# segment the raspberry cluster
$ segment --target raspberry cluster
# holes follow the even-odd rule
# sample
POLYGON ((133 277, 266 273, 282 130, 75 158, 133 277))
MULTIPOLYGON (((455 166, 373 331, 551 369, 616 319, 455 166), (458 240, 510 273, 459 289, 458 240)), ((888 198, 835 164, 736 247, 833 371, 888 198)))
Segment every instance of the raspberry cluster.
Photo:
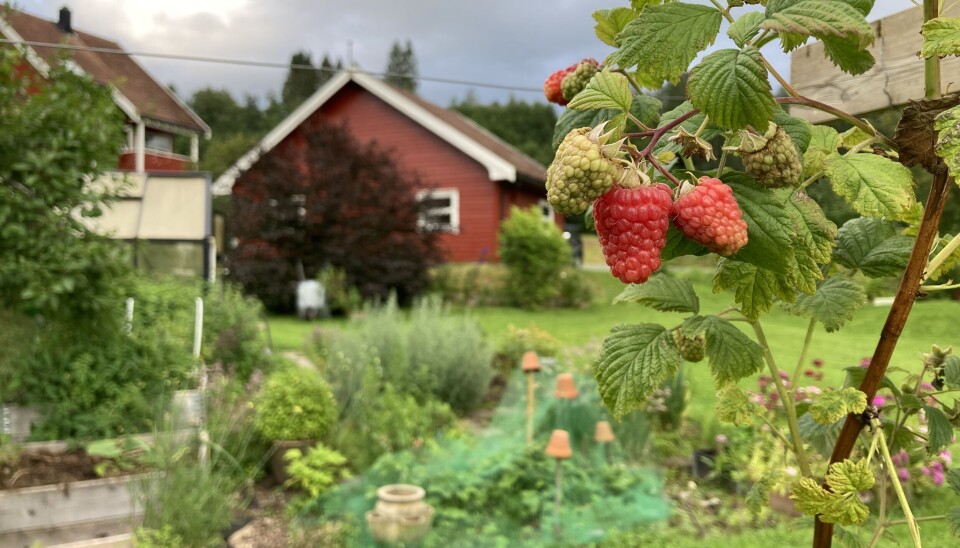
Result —
POLYGON ((584 89, 599 69, 599 64, 595 59, 587 58, 576 65, 573 71, 565 75, 561 82, 561 91, 565 100, 569 102, 579 93, 584 89))
POLYGON ((643 283, 661 266, 660 254, 666 242, 666 234, 669 227, 669 213, 671 205, 671 192, 667 185, 657 184, 630 189, 615 187, 595 201, 593 212, 595 224, 606 261, 613 275, 625 283, 643 283))
POLYGON ((566 68, 556 71, 547 78, 544 84, 544 93, 547 100, 549 102, 564 106, 569 102, 564 96, 562 92, 562 83, 565 76, 577 69, 578 63, 566 68))
POLYGON ((746 135, 740 147, 740 155, 746 171, 752 175, 763 185, 769 188, 782 188, 796 186, 801 182, 803 166, 797 148, 790 137, 781 126, 772 123, 762 138, 746 135))
POLYGON ((690 337, 685 334, 680 327, 673 331, 674 340, 681 356, 686 362, 697 362, 702 361, 705 355, 705 340, 703 335, 701 334, 690 337))
POLYGON ((681 191, 681 196, 672 206, 670 213, 674 223, 688 238, 699 243, 711 251, 723 256, 733 255, 748 242, 747 226, 731 188, 715 178, 701 177, 696 186, 691 188, 686 183, 681 191))
POLYGON ((594 129, 588 128, 578 128, 569 132, 559 146, 554 159, 548 169, 546 185, 548 201, 554 209, 562 214, 570 215, 583 213, 596 198, 608 191, 620 176, 622 169, 614 160, 619 154, 619 142, 607 144, 608 135, 602 134, 603 126, 594 129))

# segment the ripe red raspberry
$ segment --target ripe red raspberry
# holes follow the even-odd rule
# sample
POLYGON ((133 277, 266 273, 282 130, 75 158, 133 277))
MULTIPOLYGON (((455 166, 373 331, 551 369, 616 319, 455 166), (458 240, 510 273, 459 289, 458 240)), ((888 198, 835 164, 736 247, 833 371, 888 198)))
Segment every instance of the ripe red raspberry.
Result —
POLYGON ((661 266, 660 254, 666 242, 666 234, 669 227, 669 214, 671 203, 671 189, 663 183, 631 189, 616 187, 596 200, 593 211, 595 223, 604 255, 613 275, 625 283, 643 283, 661 266))
POLYGON ((733 255, 747 243, 748 237, 746 224, 731 188, 715 178, 701 177, 695 187, 685 184, 681 190, 681 196, 672 206, 670 215, 674 223, 688 238, 701 244, 714 253, 725 256, 733 255))
POLYGON ((580 63, 577 63, 566 68, 556 71, 547 78, 544 84, 544 93, 548 101, 563 106, 564 106, 570 101, 564 97, 562 90, 562 83, 565 77, 576 70, 580 63))

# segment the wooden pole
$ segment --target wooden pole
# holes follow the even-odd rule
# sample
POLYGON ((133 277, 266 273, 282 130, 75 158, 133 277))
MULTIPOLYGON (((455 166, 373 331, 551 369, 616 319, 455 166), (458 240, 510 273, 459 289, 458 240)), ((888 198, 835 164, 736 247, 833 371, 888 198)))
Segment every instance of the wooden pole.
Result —
POLYGON ((528 446, 532 444, 533 438, 535 403, 535 372, 531 371, 526 372, 527 382, 527 388, 526 433, 526 443, 528 446))

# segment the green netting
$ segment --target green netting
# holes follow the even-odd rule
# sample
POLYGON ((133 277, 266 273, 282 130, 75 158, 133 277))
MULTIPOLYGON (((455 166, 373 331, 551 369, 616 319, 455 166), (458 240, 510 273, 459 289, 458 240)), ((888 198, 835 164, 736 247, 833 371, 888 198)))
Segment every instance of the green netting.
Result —
POLYGON ((593 379, 584 375, 577 379, 581 394, 574 400, 557 400, 553 395, 555 372, 546 369, 537 376, 534 442, 526 445, 526 379, 520 370, 514 373, 489 425, 446 434, 407 451, 385 455, 360 477, 354 479, 306 507, 304 515, 325 520, 342 520, 355 524, 359 546, 374 546, 365 525, 365 513, 374 507, 377 487, 394 483, 409 483, 422 486, 427 492, 427 502, 436 509, 433 529, 423 546, 510 546, 589 545, 600 541, 615 530, 629 530, 641 524, 666 519, 671 509, 662 494, 662 479, 655 468, 644 466, 649 428, 640 412, 629 415, 620 423, 612 421, 600 402, 593 379), (556 542, 553 527, 555 523, 554 486, 556 461, 543 454, 550 432, 557 427, 569 431, 575 457, 563 463, 563 496, 561 540, 556 542), (618 439, 608 449, 592 441, 597 420, 610 420, 618 439))

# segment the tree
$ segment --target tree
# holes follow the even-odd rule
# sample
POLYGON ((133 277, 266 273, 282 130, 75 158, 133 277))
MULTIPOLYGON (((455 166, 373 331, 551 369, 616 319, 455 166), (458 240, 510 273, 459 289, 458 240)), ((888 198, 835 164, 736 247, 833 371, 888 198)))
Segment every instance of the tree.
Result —
POLYGON ((118 186, 95 183, 107 167, 116 165, 117 145, 124 140, 122 113, 112 101, 110 90, 86 76, 76 75, 61 63, 53 62, 47 78, 33 77, 25 58, 14 48, 0 48, 0 307, 30 315, 51 318, 84 318, 85 325, 114 316, 131 269, 124 244, 91 231, 86 221, 97 216, 114 197, 118 186))
POLYGON ((426 287, 428 267, 440 259, 434 233, 418 230, 417 180, 399 170, 390 155, 374 144, 362 145, 345 128, 321 122, 304 132, 303 146, 280 146, 261 158, 233 187, 230 233, 239 243, 229 256, 229 266, 232 276, 273 310, 291 310, 294 303, 294 286, 302 274, 307 278, 315 278, 326 265, 343 269, 348 279, 367 298, 383 298, 395 290, 401 302, 408 301, 426 287))
POLYGON ((284 108, 287 113, 291 112, 314 93, 321 85, 321 73, 313 68, 310 52, 300 51, 293 54, 290 68, 282 88, 281 97, 284 108), (295 68, 296 65, 303 66, 303 68, 295 68))
POLYGON ((402 89, 415 93, 418 86, 418 73, 417 62, 412 47, 411 41, 407 39, 405 46, 401 46, 399 42, 394 42, 391 49, 385 75, 384 80, 402 89))
POLYGON ((487 105, 479 104, 472 95, 468 94, 462 102, 452 104, 451 108, 470 118, 502 139, 543 164, 547 165, 552 161, 554 154, 551 141, 557 118, 556 113, 551 106, 543 103, 529 103, 511 98, 504 105, 497 102, 487 105))
POLYGON ((319 85, 321 86, 331 79, 336 73, 343 70, 343 65, 342 60, 338 58, 335 66, 331 61, 329 56, 325 54, 320 65, 321 71, 319 71, 319 85))

